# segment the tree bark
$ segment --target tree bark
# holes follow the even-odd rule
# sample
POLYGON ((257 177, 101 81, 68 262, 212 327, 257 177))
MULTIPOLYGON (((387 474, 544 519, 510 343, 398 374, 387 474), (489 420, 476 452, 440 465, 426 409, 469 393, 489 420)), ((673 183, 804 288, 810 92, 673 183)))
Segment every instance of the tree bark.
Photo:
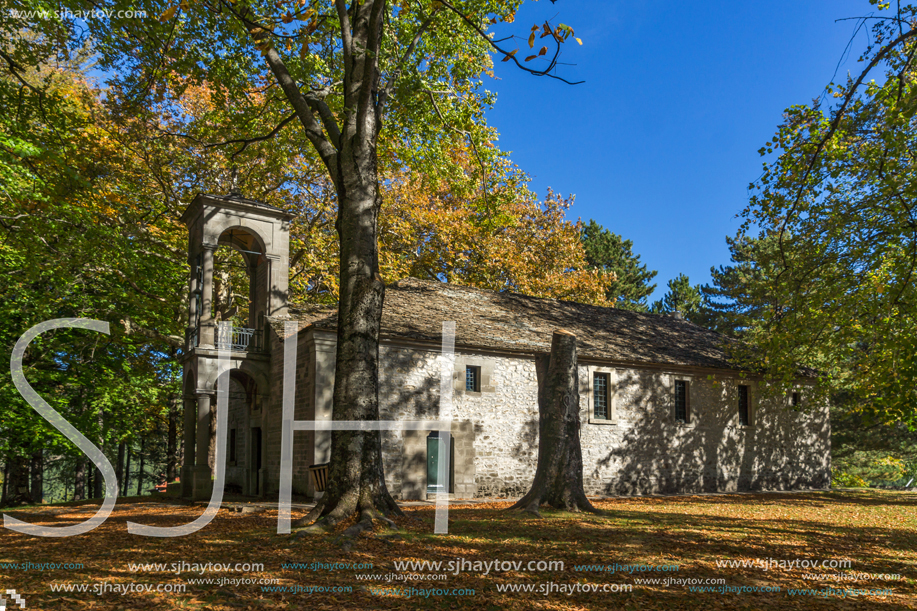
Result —
POLYGON ((553 333, 551 354, 540 354, 536 356, 536 372, 538 387, 539 421, 539 443, 537 467, 530 491, 510 508, 524 510, 540 517, 539 508, 542 504, 572 512, 587 511, 599 513, 586 498, 583 486, 583 466, 580 439, 579 386, 575 334, 560 328, 553 333))
POLYGON ((92 498, 96 498, 100 499, 103 498, 103 478, 101 472, 98 468, 94 467, 92 469, 93 474, 92 481, 92 498))
MULTIPOLYGON (((341 284, 333 407, 333 420, 379 420, 378 381, 379 334, 384 293, 384 285, 379 274, 376 253, 376 224, 378 209, 374 165, 363 170, 367 180, 365 184, 352 184, 341 204, 338 226, 341 239, 341 284)), ((381 451, 381 436, 379 431, 333 431, 328 485, 325 495, 307 520, 322 517, 322 526, 331 526, 355 513, 359 513, 364 529, 373 519, 401 513, 385 484, 381 451)), ((345 183, 356 182, 356 176, 345 176, 345 183)))
POLYGON ((85 499, 86 493, 86 460, 78 459, 76 465, 74 481, 75 479, 73 500, 76 501, 85 499))
POLYGON ((125 462, 123 486, 123 495, 127 496, 129 492, 130 478, 131 452, 129 444, 125 444, 125 462))
POLYGON ((123 441, 118 443, 118 450, 116 468, 116 475, 118 482, 118 487, 119 491, 123 490, 124 474, 125 450, 125 444, 123 441))
MULTIPOLYGON (((344 123, 339 135, 321 104, 304 99, 277 55, 268 51, 266 58, 314 144, 328 167, 337 190, 338 214, 336 225, 340 243, 340 295, 338 310, 335 381, 333 396, 333 420, 370 421, 379 419, 378 379, 379 339, 385 286, 379 273, 378 250, 378 216, 381 204, 378 182, 376 146, 381 125, 382 106, 378 101, 380 75, 378 61, 382 41, 385 0, 372 0, 361 4, 355 2, 349 11, 341 0, 337 5, 342 31, 344 74, 344 123), (312 112, 313 104, 321 117, 328 137, 323 137, 312 112)), ((325 494, 312 512, 297 524, 307 524, 318 519, 314 527, 319 530, 332 526, 356 513, 360 515, 359 523, 347 531, 350 536, 371 527, 375 518, 395 526, 386 516, 401 512, 385 485, 381 452, 381 435, 379 431, 336 431, 332 431, 331 456, 328 484, 325 494)))
POLYGON ((140 443, 139 460, 139 466, 137 478, 137 496, 142 496, 142 489, 144 476, 145 462, 145 438, 141 437, 140 443))
POLYGON ((209 431, 208 464, 212 474, 216 472, 216 447, 217 443, 216 436, 216 415, 217 403, 214 399, 210 404, 209 431))
MULTIPOLYGON (((103 494, 103 478, 100 470, 93 465, 92 468, 92 498, 102 498, 103 494)), ((97 444, 100 449, 104 448, 105 415, 104 409, 99 409, 97 416, 99 428, 99 439, 97 444)))

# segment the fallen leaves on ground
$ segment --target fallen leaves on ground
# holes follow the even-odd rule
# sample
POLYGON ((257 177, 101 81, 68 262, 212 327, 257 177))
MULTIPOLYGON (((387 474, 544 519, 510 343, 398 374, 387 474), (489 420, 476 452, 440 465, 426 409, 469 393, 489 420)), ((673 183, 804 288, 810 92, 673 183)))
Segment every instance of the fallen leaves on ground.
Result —
MULTIPOLYGON (((27 610, 88 609, 98 610, 193 609, 220 611, 238 609, 433 609, 577 611, 615 609, 740 609, 915 608, 917 551, 917 495, 882 491, 833 491, 825 492, 605 499, 593 501, 604 516, 545 511, 541 520, 506 510, 508 501, 451 506, 449 535, 433 535, 433 507, 406 508, 397 533, 381 529, 363 534, 348 553, 334 535, 311 536, 277 535, 277 510, 241 514, 224 508, 208 526, 192 535, 176 538, 147 538, 127 534, 126 521, 169 527, 189 522, 201 514, 202 507, 134 500, 118 504, 108 521, 88 534, 66 538, 36 538, 0 529, 0 590, 14 589, 27 600, 27 610), (181 570, 189 565, 252 563, 264 565, 259 571, 181 570), (17 571, 2 563, 75 563, 83 568, 17 571), (397 570, 396 561, 442 562, 441 570, 397 570), (595 570, 600 566, 678 566, 677 571, 595 570), (847 568, 787 566, 792 560, 848 562, 847 568), (529 561, 563 562, 563 569, 524 570, 529 561), (482 569, 491 562, 522 562, 523 570, 482 569), (120 593, 133 584, 152 584, 152 591, 120 593), (62 584, 87 585, 87 591, 53 591, 62 584), (887 595, 852 595, 852 591, 887 589, 887 595), (137 570, 136 564, 162 564, 165 571, 137 570), (499 591, 508 587, 532 587, 530 592, 499 591), (631 585, 631 591, 602 592, 606 583, 612 590, 631 585), (790 589, 808 589, 817 593, 789 595, 790 589), (779 592, 747 591, 747 588, 780 588, 779 592), (723 561, 744 561, 746 566, 722 566, 723 561), (664 579, 699 580, 690 586, 664 579), (293 587, 318 589, 312 593, 291 591, 293 587), (898 580, 880 579, 877 574, 902 576, 898 580), (184 592, 157 592, 183 586, 184 592), (300 563, 300 568, 283 567, 284 563, 300 563), (581 591, 595 584, 600 592, 581 591), (197 579, 211 579, 210 583, 189 583, 197 579), (348 562, 349 568, 328 566, 348 562)), ((98 505, 57 506, 5 511, 18 519, 49 525, 68 525, 87 519, 98 505)), ((294 509, 293 521, 305 514, 294 509)))

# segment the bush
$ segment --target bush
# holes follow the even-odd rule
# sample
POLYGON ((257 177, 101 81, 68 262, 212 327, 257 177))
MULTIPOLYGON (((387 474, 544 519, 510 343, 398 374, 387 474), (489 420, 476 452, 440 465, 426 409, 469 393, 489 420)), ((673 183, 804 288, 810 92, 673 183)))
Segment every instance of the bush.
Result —
POLYGON ((837 471, 833 474, 832 483, 832 487, 842 487, 846 488, 853 487, 868 487, 869 485, 864 479, 859 476, 850 473, 846 471, 837 471))

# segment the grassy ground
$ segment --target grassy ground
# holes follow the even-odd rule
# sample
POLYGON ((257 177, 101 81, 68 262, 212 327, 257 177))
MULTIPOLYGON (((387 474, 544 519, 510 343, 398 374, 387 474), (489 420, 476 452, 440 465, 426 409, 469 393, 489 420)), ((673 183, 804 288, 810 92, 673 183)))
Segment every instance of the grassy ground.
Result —
MULTIPOLYGON (((599 516, 546 512, 543 521, 501 511, 507 503, 456 507, 450 511, 449 535, 432 535, 433 511, 427 508, 408 509, 399 535, 365 534, 348 553, 330 537, 276 536, 276 510, 248 515, 221 510, 217 518, 197 534, 179 538, 142 538, 127 534, 126 520, 162 526, 191 522, 202 509, 137 502, 120 503, 107 522, 91 533, 71 538, 39 539, 0 529, 0 590, 14 589, 26 599, 26 609, 213 609, 469 609, 491 611, 502 609, 600 610, 609 609, 897 609, 917 607, 917 494, 871 491, 836 491, 807 493, 618 499, 596 503, 608 514, 599 516), (260 572, 181 571, 181 563, 205 565, 209 563, 263 563, 260 572), (486 569, 482 563, 498 562, 562 561, 565 568, 539 571, 486 569), (441 570, 397 571, 394 562, 404 560, 444 562, 441 570), (141 584, 167 588, 185 585, 185 593, 121 593, 117 590, 141 584), (3 563, 80 563, 83 568, 27 569, 4 567, 3 563), (848 568, 789 568, 788 561, 850 562, 848 568), (599 570, 614 565, 643 567, 678 566, 677 571, 599 570), (131 563, 164 563, 166 571, 137 571, 131 563), (61 584, 88 585, 85 592, 53 592, 61 584), (404 580, 411 573, 428 576, 449 573, 446 580, 404 580), (296 587, 327 589, 309 594, 275 590, 296 587), (607 586, 613 591, 632 586, 632 591, 586 592, 582 589, 607 586), (718 566, 718 562, 745 560, 750 566, 718 566), (334 563, 361 563, 368 568, 329 567, 334 563), (500 592, 507 587, 533 587, 531 592, 500 592), (468 563, 457 575, 446 562, 468 563), (244 580, 279 580, 273 585, 238 582, 244 580), (790 589, 808 589, 817 593, 790 595, 790 589), (189 583, 193 579, 213 579, 211 584, 189 583), (876 574, 897 574, 900 579, 883 579, 876 574), (747 591, 756 588, 780 588, 774 592, 747 591), (700 580, 689 585, 665 580, 700 580), (300 568, 283 568, 284 563, 301 563, 300 568), (655 584, 638 583, 647 579, 661 580, 655 584), (713 591, 695 591, 700 584, 713 591)), ((38 508, 6 512, 20 519, 52 525, 72 524, 91 516, 95 506, 38 508)))

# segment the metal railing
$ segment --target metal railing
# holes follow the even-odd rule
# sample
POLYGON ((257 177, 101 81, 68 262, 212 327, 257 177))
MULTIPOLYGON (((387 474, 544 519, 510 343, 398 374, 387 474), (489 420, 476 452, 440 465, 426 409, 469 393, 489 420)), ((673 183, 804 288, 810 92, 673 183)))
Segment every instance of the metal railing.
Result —
POLYGON ((261 347, 261 334, 258 329, 238 327, 232 327, 231 334, 222 332, 218 332, 217 345, 217 349, 236 351, 260 351, 261 347))
MULTIPOLYGON (((249 352, 262 352, 263 334, 262 329, 258 329, 239 327, 233 327, 230 334, 222 333, 218 327, 216 330, 216 348, 225 350, 249 352)), ((200 345, 200 328, 196 327, 186 331, 187 347, 188 351, 193 350, 200 345)))

